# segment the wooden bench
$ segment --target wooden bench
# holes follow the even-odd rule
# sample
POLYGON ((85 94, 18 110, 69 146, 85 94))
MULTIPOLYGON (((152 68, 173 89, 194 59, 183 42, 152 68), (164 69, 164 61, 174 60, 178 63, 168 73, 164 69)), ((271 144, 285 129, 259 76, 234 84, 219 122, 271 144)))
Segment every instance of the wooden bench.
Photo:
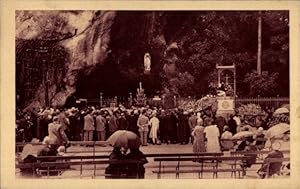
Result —
MULTIPOLYGON (((25 163, 19 162, 16 166, 16 168, 22 168, 33 169, 33 175, 35 171, 42 163, 43 167, 47 162, 48 164, 46 165, 51 165, 55 166, 54 169, 49 169, 49 172, 55 172, 55 170, 59 170, 60 172, 58 174, 67 169, 71 166, 75 166, 79 165, 80 167, 80 172, 81 174, 84 169, 83 170, 83 165, 93 164, 94 166, 94 172, 95 174, 97 162, 101 161, 106 160, 106 164, 109 159, 109 155, 100 155, 92 156, 94 155, 86 156, 76 156, 68 155, 66 156, 40 156, 35 159, 37 159, 37 163, 25 163)), ((223 154, 222 152, 214 153, 210 153, 204 152, 202 153, 182 153, 160 154, 145 154, 146 157, 179 157, 177 158, 183 157, 187 157, 208 156, 222 156, 223 154)), ((48 171, 42 170, 39 171, 43 173, 47 172, 48 171)), ((105 169, 102 167, 100 167, 100 169, 105 169)), ((105 164, 103 163, 98 163, 101 164, 105 164)), ((154 167, 157 168, 157 166, 154 167)))
MULTIPOLYGON (((64 170, 66 170, 66 167, 69 166, 80 165, 80 176, 82 176, 83 170, 83 166, 86 165, 101 165, 116 164, 121 166, 123 165, 135 164, 138 170, 142 163, 143 162, 136 160, 90 160, 88 161, 78 161, 58 162, 46 162, 28 163, 24 163, 16 165, 16 167, 21 169, 24 168, 28 168, 33 170, 34 174, 36 173, 36 169, 38 174, 46 174, 47 177, 51 176, 51 173, 58 173, 54 176, 61 175, 64 170)), ((96 176, 96 169, 94 169, 93 177, 94 176, 96 176)), ((101 176, 111 176, 108 174, 101 174, 101 176)), ((135 178, 137 177, 132 177, 135 178)))
MULTIPOLYGON (((179 158, 184 157, 192 157, 213 156, 222 156, 225 154, 222 152, 202 152, 198 153, 175 153, 159 154, 145 154, 146 157, 152 157, 156 158, 161 157, 175 157, 179 158)), ((155 166, 156 168, 158 167, 156 166, 155 166)), ((164 166, 167 167, 169 166, 164 166)))
POLYGON ((178 158, 183 157, 189 157, 206 156, 222 156, 225 154, 222 152, 201 152, 199 153, 174 153, 158 154, 145 154, 146 157, 180 157, 178 158))
POLYGON ((205 172, 209 172, 213 173, 213 178, 218 178, 218 172, 231 172, 231 177, 233 174, 236 178, 236 173, 238 173, 240 179, 241 175, 240 172, 245 172, 245 169, 240 162, 249 158, 246 156, 236 156, 238 157, 230 156, 227 157, 223 156, 198 156, 196 157, 190 157, 176 158, 172 157, 162 158, 154 158, 154 162, 159 162, 159 166, 157 171, 152 172, 157 174, 157 178, 161 178, 161 174, 170 173, 174 173, 176 174, 176 178, 179 178, 179 174, 182 173, 198 173, 198 178, 203 178, 203 173, 205 172), (189 170, 181 170, 182 165, 180 164, 184 162, 197 162, 200 164, 193 164, 195 165, 189 168, 193 168, 189 170), (172 167, 176 169, 169 170, 164 170, 163 171, 164 167, 161 162, 177 162, 177 164, 172 166, 172 167), (225 162, 230 162, 230 168, 220 168, 219 165, 225 162), (204 165, 208 163, 212 163, 214 164, 207 168, 204 165))
MULTIPOLYGON (((209 152, 203 152, 199 153, 175 153, 157 154, 158 153, 152 154, 145 154, 145 157, 177 157, 200 156, 222 156, 225 154, 222 152, 211 153, 209 152)), ((92 156, 94 155, 84 156, 73 156, 66 155, 68 156, 40 156, 36 158, 41 161, 50 160, 63 160, 88 159, 108 159, 109 157, 109 155, 98 155, 92 156)))
MULTIPOLYGON (((33 176, 35 176, 37 168, 41 168, 41 163, 46 163, 53 164, 54 168, 48 170, 51 172, 54 172, 58 170, 59 170, 58 174, 60 174, 62 170, 63 171, 69 169, 73 162, 73 165, 77 165, 84 164, 84 162, 91 160, 93 161, 98 160, 108 160, 110 156, 106 155, 97 156, 42 156, 36 157, 37 162, 33 163, 27 163, 19 162, 16 164, 16 168, 23 169, 31 169, 32 171, 33 176)), ((95 163, 94 168, 95 170, 96 165, 95 163)), ((46 171, 41 170, 42 173, 46 171)), ((82 165, 81 168, 81 173, 82 171, 82 165)))
MULTIPOLYGON (((260 150, 262 151, 233 151, 229 153, 233 156, 248 156, 246 155, 250 156, 253 155, 257 156, 256 162, 253 164, 261 164, 263 163, 264 155, 266 155, 270 153, 272 151, 264 151, 260 150)), ((282 150, 281 152, 284 154, 290 154, 290 150, 282 150)))
POLYGON ((97 155, 95 156, 41 156, 37 157, 37 160, 41 162, 46 161, 65 160, 89 160, 94 159, 92 160, 97 159, 108 159, 109 157, 109 155, 97 155))
MULTIPOLYGON (((96 176, 96 165, 101 165, 116 164, 120 166, 131 164, 133 164, 137 166, 137 168, 138 170, 142 162, 141 161, 133 160, 95 160, 93 161, 81 161, 63 162, 43 162, 40 164, 40 168, 44 168, 48 169, 43 172, 47 171, 47 175, 49 178, 50 168, 52 167, 56 167, 55 171, 62 171, 66 169, 58 169, 58 167, 62 167, 67 165, 71 166, 76 165, 80 165, 80 176, 82 175, 83 171, 83 166, 86 165, 94 165, 94 169, 93 176, 96 176)), ((101 174, 101 176, 109 176, 109 174, 101 174)))
MULTIPOLYGON (((253 154, 268 154, 272 151, 265 151, 261 150, 259 151, 233 151, 229 153, 232 155, 238 155, 253 154)), ((289 154, 290 152, 290 150, 281 150, 283 151, 279 151, 282 152, 284 154, 289 154)))

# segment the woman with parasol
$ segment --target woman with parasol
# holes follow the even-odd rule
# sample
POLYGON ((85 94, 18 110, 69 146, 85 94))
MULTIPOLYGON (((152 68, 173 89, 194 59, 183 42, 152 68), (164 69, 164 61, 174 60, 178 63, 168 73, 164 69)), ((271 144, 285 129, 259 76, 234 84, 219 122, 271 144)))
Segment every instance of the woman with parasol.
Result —
POLYGON ((253 152, 256 152, 257 150, 257 149, 254 143, 255 143, 255 141, 253 137, 254 133, 250 131, 249 132, 249 128, 244 128, 244 131, 242 131, 236 134, 231 138, 234 139, 242 139, 242 142, 235 147, 236 149, 236 151, 246 151, 250 153, 246 155, 251 157, 244 161, 243 167, 244 166, 249 168, 256 162, 257 154, 253 152))
POLYGON ((111 135, 106 141, 106 143, 112 145, 114 149, 111 154, 109 160, 118 160, 122 161, 123 160, 139 160, 141 163, 137 165, 135 162, 126 164, 122 163, 118 164, 114 163, 109 165, 106 169, 105 173, 110 175, 105 176, 108 178, 127 178, 127 177, 131 178, 135 176, 135 178, 144 178, 145 169, 139 165, 143 165, 148 162, 139 149, 141 142, 140 138, 134 133, 130 131, 122 130, 118 130, 111 135), (129 147, 130 153, 127 155, 125 155, 129 147), (123 151, 122 153, 122 149, 124 149, 123 151))
POLYGON ((144 164, 148 163, 148 161, 145 156, 140 150, 139 147, 133 147, 135 148, 130 148, 130 153, 126 155, 125 154, 125 159, 128 160, 136 160, 140 162, 138 164, 134 163, 128 163, 126 167, 127 167, 127 178, 140 178, 140 179, 144 178, 145 172, 144 164))
MULTIPOLYGON (((109 164, 109 165, 105 170, 105 178, 109 178, 112 179, 117 178, 121 178, 121 176, 125 174, 126 170, 122 165, 114 164, 109 164)), ((111 153, 109 157, 109 160, 123 160, 125 156, 124 155, 121 151, 121 147, 114 147, 112 152, 111 153)))

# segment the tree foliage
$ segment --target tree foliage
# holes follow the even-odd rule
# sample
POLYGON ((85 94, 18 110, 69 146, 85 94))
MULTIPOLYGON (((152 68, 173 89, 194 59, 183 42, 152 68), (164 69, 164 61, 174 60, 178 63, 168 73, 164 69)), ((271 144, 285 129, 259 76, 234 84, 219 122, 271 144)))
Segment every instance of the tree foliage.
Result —
MULTIPOLYGON (((179 59, 176 65, 179 72, 187 72, 195 78, 194 91, 194 95, 205 94, 210 92, 209 83, 217 81, 215 69, 215 64, 226 65, 236 64, 237 70, 237 94, 241 96, 252 95, 256 95, 260 91, 254 91, 257 87, 252 86, 246 87, 245 78, 246 73, 250 77, 254 77, 252 73, 256 68, 257 40, 257 26, 258 12, 254 11, 243 12, 221 11, 216 12, 185 12, 180 14, 181 18, 178 22, 176 16, 175 18, 179 26, 175 28, 172 40, 178 42, 180 50, 179 59), (249 93, 250 87, 252 92, 249 93)), ((262 39, 263 52, 262 61, 262 70, 267 72, 262 75, 259 81, 262 86, 268 86, 270 83, 269 92, 266 90, 260 95, 267 96, 273 96, 275 93, 286 97, 289 93, 289 87, 288 83, 289 75, 289 47, 288 43, 289 35, 289 24, 288 12, 282 11, 266 11, 262 13, 263 22, 262 39), (277 82, 273 85, 266 77, 266 73, 271 76, 271 81, 277 82)), ((183 90, 182 95, 187 93, 183 90)))
POLYGON ((278 82, 279 74, 277 73, 270 73, 266 71, 263 71, 261 75, 257 74, 257 72, 254 72, 246 74, 244 81, 248 84, 249 88, 249 95, 252 96, 258 96, 258 95, 262 96, 266 96, 266 97, 270 96, 274 96, 278 95, 278 86, 279 88, 278 82))

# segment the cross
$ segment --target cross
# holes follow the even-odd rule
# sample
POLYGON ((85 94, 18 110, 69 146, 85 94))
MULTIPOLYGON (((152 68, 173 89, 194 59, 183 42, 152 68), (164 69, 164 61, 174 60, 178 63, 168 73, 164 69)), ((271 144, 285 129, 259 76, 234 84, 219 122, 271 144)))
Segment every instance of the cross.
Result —
POLYGON ((226 73, 225 79, 225 83, 228 84, 229 83, 228 80, 229 78, 227 74, 226 73))

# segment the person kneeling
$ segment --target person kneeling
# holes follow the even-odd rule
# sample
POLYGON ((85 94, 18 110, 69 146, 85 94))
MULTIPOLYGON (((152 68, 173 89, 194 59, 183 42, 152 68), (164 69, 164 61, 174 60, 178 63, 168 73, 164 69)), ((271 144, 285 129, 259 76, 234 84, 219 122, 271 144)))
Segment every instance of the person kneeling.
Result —
POLYGON ((136 178, 143 179, 145 175, 145 171, 144 164, 148 163, 148 161, 145 156, 139 149, 140 148, 131 148, 130 151, 131 152, 127 155, 125 157, 126 160, 136 160, 139 162, 137 163, 128 163, 127 168, 127 178, 136 178))

